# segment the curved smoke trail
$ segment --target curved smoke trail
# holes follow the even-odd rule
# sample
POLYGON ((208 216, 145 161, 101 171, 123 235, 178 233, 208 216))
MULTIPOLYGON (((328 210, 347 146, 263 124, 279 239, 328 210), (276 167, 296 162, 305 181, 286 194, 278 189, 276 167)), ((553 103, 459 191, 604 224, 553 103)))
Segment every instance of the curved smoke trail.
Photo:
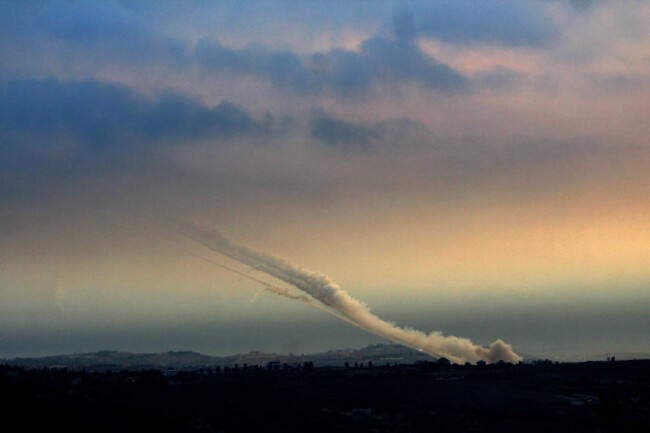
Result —
POLYGON ((366 304, 352 297, 329 277, 323 274, 311 271, 266 253, 257 251, 228 239, 216 231, 200 228, 190 223, 177 220, 169 221, 174 230, 186 237, 196 241, 210 249, 265 273, 294 286, 345 317, 338 317, 379 336, 438 357, 445 357, 456 363, 484 361, 490 363, 502 360, 508 362, 517 362, 521 360, 520 356, 513 352, 512 347, 500 339, 486 347, 474 344, 467 338, 443 335, 438 331, 427 334, 413 329, 401 328, 374 315, 366 304))

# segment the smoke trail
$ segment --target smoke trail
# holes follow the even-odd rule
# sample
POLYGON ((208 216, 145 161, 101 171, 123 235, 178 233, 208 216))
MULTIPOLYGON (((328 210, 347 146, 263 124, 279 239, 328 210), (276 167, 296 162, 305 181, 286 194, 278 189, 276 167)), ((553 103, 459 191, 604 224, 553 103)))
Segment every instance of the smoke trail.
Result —
POLYGON ((255 293, 255 294, 251 300, 250 303, 251 304, 255 303, 255 301, 264 293, 268 291, 266 290, 268 289, 264 288, 255 293))
POLYGON ((187 222, 176 220, 168 221, 173 229, 188 238, 194 240, 215 251, 294 286, 345 317, 338 317, 379 336, 438 357, 445 357, 456 363, 484 361, 491 363, 501 360, 509 362, 518 362, 522 358, 512 351, 512 347, 499 339, 486 347, 473 344, 470 339, 451 336, 445 336, 438 331, 427 334, 413 329, 401 328, 374 315, 366 304, 352 297, 326 275, 308 270, 266 253, 257 251, 228 239, 216 231, 203 229, 187 222))
MULTIPOLYGON (((187 254, 207 262, 213 265, 250 280, 262 285, 264 288, 257 292, 253 297, 250 302, 252 305, 264 292, 269 292, 288 299, 304 303, 311 307, 324 312, 349 323, 358 326, 355 322, 331 310, 314 303, 308 296, 296 295, 284 288, 275 285, 238 270, 201 256, 188 251, 183 251, 187 254)), ((181 249, 177 245, 176 249, 181 249)))
POLYGON ((272 284, 248 274, 204 257, 190 252, 185 252, 187 254, 200 259, 218 267, 260 284, 265 287, 255 295, 251 303, 255 301, 260 295, 267 291, 287 298, 293 300, 295 300, 310 304, 313 302, 307 296, 294 295, 286 289, 272 284))

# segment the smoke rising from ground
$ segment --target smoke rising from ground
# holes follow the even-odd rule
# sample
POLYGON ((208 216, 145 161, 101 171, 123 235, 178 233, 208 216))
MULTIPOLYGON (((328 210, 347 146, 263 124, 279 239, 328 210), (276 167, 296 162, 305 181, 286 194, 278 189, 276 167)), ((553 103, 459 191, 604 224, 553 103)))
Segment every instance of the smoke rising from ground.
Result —
MULTIPOLYGON (((176 220, 172 223, 174 230, 212 250, 294 286, 332 310, 328 312, 361 328, 376 335, 438 357, 444 357, 456 363, 484 361, 491 363, 502 360, 508 362, 517 362, 523 358, 513 352, 510 345, 499 339, 486 347, 474 344, 470 339, 451 336, 445 336, 438 331, 427 334, 417 330, 399 327, 374 315, 366 304, 352 297, 328 276, 301 267, 266 253, 257 251, 228 239, 216 231, 200 228, 190 223, 176 220)), ((275 293, 286 296, 282 289, 277 289, 263 281, 265 286, 275 293)))

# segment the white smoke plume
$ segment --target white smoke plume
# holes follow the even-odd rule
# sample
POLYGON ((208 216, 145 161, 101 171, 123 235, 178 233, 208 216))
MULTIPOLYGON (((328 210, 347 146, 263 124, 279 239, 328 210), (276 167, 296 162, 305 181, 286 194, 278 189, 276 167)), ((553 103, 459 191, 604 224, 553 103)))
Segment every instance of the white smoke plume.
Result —
POLYGON ((252 304, 264 293, 268 292, 292 300, 304 303, 314 308, 329 314, 337 318, 357 326, 357 324, 346 317, 339 314, 331 310, 314 303, 308 296, 296 295, 286 289, 255 277, 247 273, 242 272, 230 267, 196 254, 186 251, 185 253, 192 256, 207 262, 220 268, 255 282, 265 287, 257 292, 253 297, 250 302, 252 304))
MULTIPOLYGON (((508 362, 519 362, 522 358, 513 351, 510 345, 499 339, 486 347, 474 344, 470 339, 451 336, 445 336, 438 331, 427 334, 417 330, 399 327, 378 317, 372 313, 366 304, 352 297, 329 277, 323 274, 311 271, 266 253, 257 251, 228 239, 216 231, 200 228, 190 223, 176 220, 168 222, 174 230, 212 250, 294 286, 333 310, 328 312, 365 330, 379 336, 438 357, 444 357, 455 363, 484 361, 490 363, 502 360, 508 362)), ((263 282, 267 288, 279 295, 286 296, 285 289, 272 288, 268 283, 263 282)))

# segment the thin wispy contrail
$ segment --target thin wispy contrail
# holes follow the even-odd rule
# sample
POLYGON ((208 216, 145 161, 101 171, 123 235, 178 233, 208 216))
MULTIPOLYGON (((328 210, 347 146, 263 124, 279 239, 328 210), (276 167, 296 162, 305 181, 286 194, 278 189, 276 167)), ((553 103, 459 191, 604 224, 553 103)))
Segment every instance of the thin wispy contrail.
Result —
MULTIPOLYGON (((512 347, 499 339, 486 347, 474 344, 470 339, 452 336, 445 336, 438 331, 427 334, 417 330, 397 326, 378 317, 372 313, 367 305, 352 297, 329 277, 323 274, 309 270, 263 252, 257 251, 228 239, 215 230, 202 229, 188 222, 167 219, 166 224, 172 230, 234 260, 274 277, 297 288, 329 308, 323 310, 376 335, 438 357, 444 357, 456 363, 475 362, 482 360, 490 363, 499 361, 518 362, 522 358, 512 351, 512 347)), ((240 276, 248 275, 236 271, 240 276)))

